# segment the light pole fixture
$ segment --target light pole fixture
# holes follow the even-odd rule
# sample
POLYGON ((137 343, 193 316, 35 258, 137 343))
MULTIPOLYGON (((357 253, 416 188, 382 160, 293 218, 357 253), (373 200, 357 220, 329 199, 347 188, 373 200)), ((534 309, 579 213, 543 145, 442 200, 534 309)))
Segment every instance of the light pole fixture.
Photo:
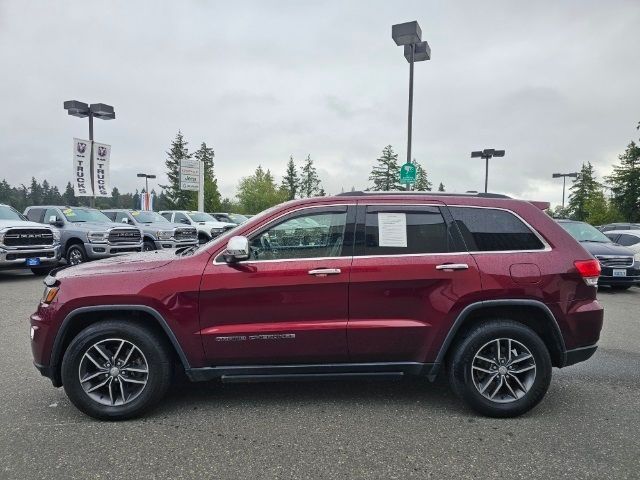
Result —
MULTIPOLYGON (((431 56, 431 50, 427 42, 420 39, 422 33, 417 21, 412 21, 392 26, 392 38, 397 46, 404 46, 404 55, 410 65, 409 76, 408 127, 407 154, 407 163, 412 163, 412 154, 411 150, 412 144, 412 124, 413 102, 413 92, 414 62, 421 61, 430 60, 431 56)), ((407 184, 407 190, 410 189, 410 184, 407 184)))
POLYGON ((552 178, 558 178, 562 177, 563 179, 563 184, 562 203, 562 207, 564 210, 565 204, 565 195, 566 177, 575 178, 579 177, 577 172, 571 172, 573 173, 568 173, 564 174, 560 173, 554 173, 552 174, 552 178))
MULTIPOLYGON (((93 154, 93 119, 96 118, 106 120, 115 119, 114 107, 103 103, 89 104, 75 100, 64 101, 63 107, 70 115, 80 118, 89 117, 89 139, 91 143, 90 160, 91 183, 93 186, 93 165, 94 161, 93 154)), ((91 207, 95 207, 95 191, 91 198, 90 203, 91 207)))
POLYGON ((145 178, 145 192, 148 193, 149 193, 148 184, 148 179, 155 179, 157 175, 143 173, 139 173, 138 172, 137 177, 141 178, 145 178))
POLYGON ((487 193, 488 189, 488 167, 489 159, 493 157, 504 157, 505 153, 505 150, 485 149, 482 151, 475 151, 471 152, 471 158, 481 158, 485 159, 485 183, 484 192, 487 193))

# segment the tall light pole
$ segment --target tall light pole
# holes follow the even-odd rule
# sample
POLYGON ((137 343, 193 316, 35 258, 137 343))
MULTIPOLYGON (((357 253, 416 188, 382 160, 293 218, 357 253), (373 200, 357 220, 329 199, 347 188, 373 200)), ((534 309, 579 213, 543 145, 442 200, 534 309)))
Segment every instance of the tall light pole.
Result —
POLYGON ((566 177, 575 178, 579 177, 577 172, 571 172, 573 173, 568 173, 564 174, 560 173, 554 173, 552 174, 552 178, 558 178, 562 177, 563 179, 562 203, 562 207, 564 210, 565 204, 565 195, 566 177))
MULTIPOLYGON (((392 38, 398 46, 404 46, 404 55, 410 65, 409 76, 408 126, 407 155, 407 163, 411 163, 412 159, 411 146, 412 148, 412 125, 413 103, 413 94, 414 62, 419 61, 431 60, 431 50, 427 42, 421 40, 421 30, 417 21, 412 21, 392 26, 392 38)), ((407 184, 407 190, 410 190, 410 184, 407 184)))
POLYGON ((64 102, 63 106, 69 115, 81 118, 88 117, 89 119, 89 139, 91 144, 90 157, 90 162, 91 182, 93 194, 90 201, 90 206, 95 208, 95 191, 93 187, 94 180, 93 175, 94 166, 93 145, 93 121, 94 117, 103 120, 115 119, 114 107, 102 103, 98 103, 89 105, 86 103, 74 100, 64 102))
POLYGON ((504 157, 505 153, 505 150, 485 149, 482 151, 475 151, 471 152, 471 158, 481 158, 485 159, 485 181, 484 192, 487 193, 488 189, 488 171, 489 159, 493 157, 504 157))
POLYGON ((141 178, 145 178, 145 192, 148 193, 149 193, 148 183, 148 179, 155 179, 157 175, 143 173, 139 173, 138 172, 137 177, 141 178))

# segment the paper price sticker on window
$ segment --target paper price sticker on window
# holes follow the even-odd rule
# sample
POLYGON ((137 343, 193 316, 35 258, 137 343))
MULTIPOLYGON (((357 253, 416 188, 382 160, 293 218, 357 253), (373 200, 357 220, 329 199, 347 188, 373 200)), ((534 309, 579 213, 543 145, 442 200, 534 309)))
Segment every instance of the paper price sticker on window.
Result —
POLYGON ((407 247, 407 231, 406 214, 402 213, 378 213, 379 245, 381 247, 407 247))

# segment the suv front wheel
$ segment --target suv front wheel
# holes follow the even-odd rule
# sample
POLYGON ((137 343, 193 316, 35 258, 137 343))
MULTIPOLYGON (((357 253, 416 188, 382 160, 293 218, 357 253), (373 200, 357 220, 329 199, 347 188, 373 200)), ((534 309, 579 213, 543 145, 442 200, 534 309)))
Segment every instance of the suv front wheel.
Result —
POLYGON ((85 413, 97 419, 122 420, 137 416, 150 409, 164 396, 171 382, 172 364, 170 354, 165 341, 151 330, 134 323, 115 320, 108 320, 93 324, 82 331, 73 339, 64 356, 62 366, 62 379, 65 391, 73 404, 85 413))
POLYGON ((514 417, 529 411, 542 400, 550 384, 552 368, 550 356, 545 344, 535 332, 526 326, 510 320, 494 320, 480 325, 472 329, 456 344, 449 366, 449 376, 452 389, 473 409, 485 415, 493 417, 514 417))

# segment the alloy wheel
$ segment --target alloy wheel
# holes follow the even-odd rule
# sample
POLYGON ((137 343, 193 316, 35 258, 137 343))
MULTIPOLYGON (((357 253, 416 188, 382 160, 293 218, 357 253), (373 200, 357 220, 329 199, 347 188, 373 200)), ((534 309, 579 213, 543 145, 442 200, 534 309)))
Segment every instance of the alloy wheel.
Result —
POLYGON ((80 383, 86 394, 93 400, 103 405, 112 406, 121 406, 129 403, 139 396, 147 384, 149 373, 148 363, 142 351, 130 341, 118 338, 110 338, 93 344, 85 352, 80 362, 78 371, 80 383))
POLYGON ((77 265, 81 263, 83 263, 83 257, 82 253, 79 249, 75 248, 73 248, 69 253, 69 263, 72 265, 77 265))
POLYGON ((529 349, 520 342, 510 338, 498 338, 486 343, 476 352, 471 365, 471 374, 474 385, 480 394, 491 401, 499 403, 509 403, 520 399, 525 396, 532 386, 536 377, 536 365, 535 360, 529 349))

